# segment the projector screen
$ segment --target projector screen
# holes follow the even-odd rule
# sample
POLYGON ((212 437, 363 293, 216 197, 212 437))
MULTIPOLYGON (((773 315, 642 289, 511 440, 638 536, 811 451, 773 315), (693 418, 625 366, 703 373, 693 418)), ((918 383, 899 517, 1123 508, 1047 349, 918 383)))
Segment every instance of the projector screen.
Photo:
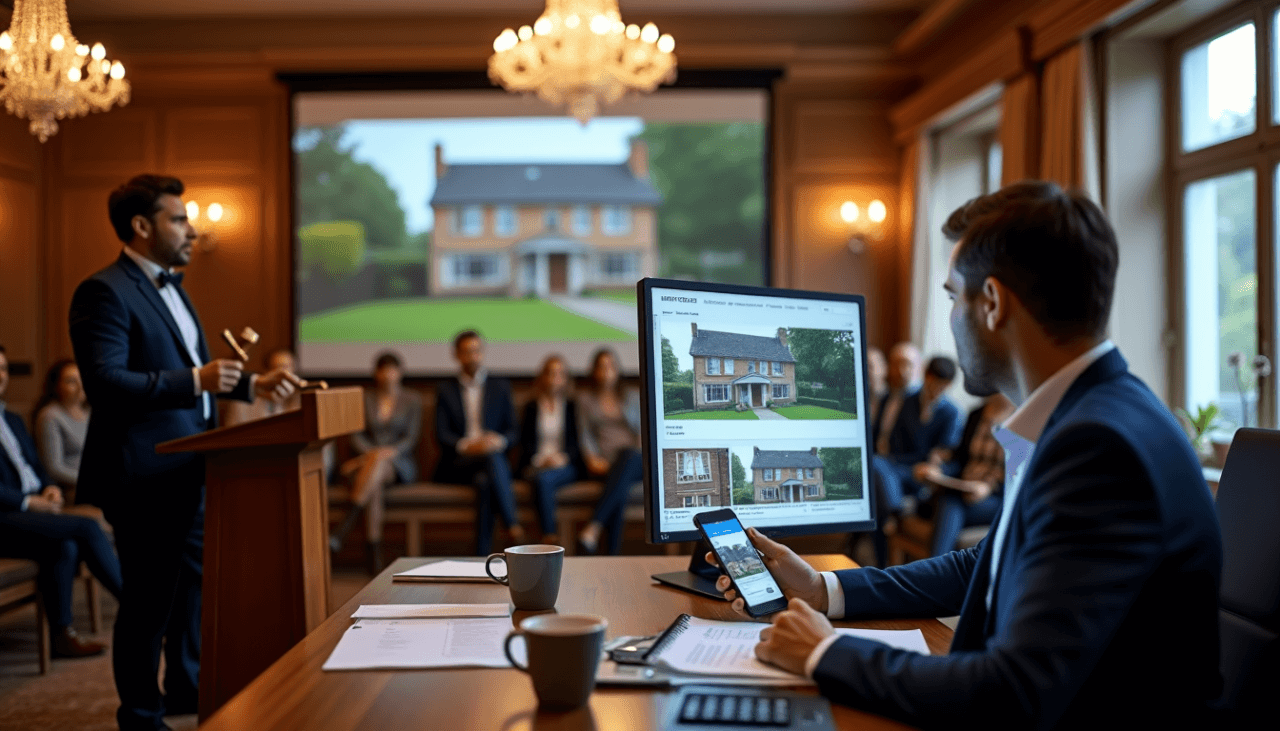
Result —
POLYGON ((637 373, 635 281, 648 276, 751 285, 765 284, 768 201, 766 182, 768 90, 665 89, 606 109, 609 114, 583 125, 540 102, 493 90, 297 92, 294 96, 295 287, 296 347, 304 374, 341 376, 369 374, 376 353, 390 348, 403 356, 409 375, 436 376, 454 372, 451 341, 458 331, 475 328, 487 339, 487 365, 492 372, 528 376, 549 352, 561 353, 574 373, 584 372, 592 352, 604 345, 616 349, 625 372, 637 373))

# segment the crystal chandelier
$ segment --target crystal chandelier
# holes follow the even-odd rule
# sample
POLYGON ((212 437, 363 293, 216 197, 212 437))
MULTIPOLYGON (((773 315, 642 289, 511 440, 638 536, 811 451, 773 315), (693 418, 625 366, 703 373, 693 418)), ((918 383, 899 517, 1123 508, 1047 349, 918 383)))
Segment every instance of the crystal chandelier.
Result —
POLYGON ((123 105, 129 102, 130 86, 121 63, 107 60, 105 48, 99 42, 91 47, 82 44, 71 34, 64 0, 15 0, 10 29, 0 35, 0 99, 9 113, 30 120, 30 132, 44 142, 59 129, 56 120, 84 115, 91 111, 106 111, 116 104, 123 105))
POLYGON ((642 27, 622 23, 617 0, 547 0, 545 11, 532 26, 526 25, 517 30, 505 29, 493 43, 495 53, 489 60, 489 78, 511 92, 534 93, 548 103, 557 106, 565 105, 572 116, 584 124, 597 114, 602 106, 615 102, 628 92, 652 92, 660 83, 673 81, 675 77, 674 39, 668 34, 660 35, 656 25, 649 23, 642 27))

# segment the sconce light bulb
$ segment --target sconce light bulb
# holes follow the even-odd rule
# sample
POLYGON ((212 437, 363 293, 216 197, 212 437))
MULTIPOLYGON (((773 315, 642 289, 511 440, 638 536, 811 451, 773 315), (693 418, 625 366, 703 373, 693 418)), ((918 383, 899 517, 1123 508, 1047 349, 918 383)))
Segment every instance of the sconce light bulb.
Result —
POLYGON ((216 223, 222 219, 224 214, 224 210, 221 204, 215 202, 209 204, 207 208, 207 216, 210 221, 216 223))
POLYGON ((868 205, 868 216, 871 221, 875 223, 880 223, 884 221, 887 215, 887 210, 885 205, 880 199, 875 199, 868 205))
POLYGON ((860 214, 857 204, 851 201, 845 201, 840 208, 840 214, 842 219, 847 223, 851 224, 857 221, 860 214))
POLYGON ((187 216, 190 222, 195 222, 199 216, 199 206, 197 202, 193 201, 187 201, 185 205, 187 216))

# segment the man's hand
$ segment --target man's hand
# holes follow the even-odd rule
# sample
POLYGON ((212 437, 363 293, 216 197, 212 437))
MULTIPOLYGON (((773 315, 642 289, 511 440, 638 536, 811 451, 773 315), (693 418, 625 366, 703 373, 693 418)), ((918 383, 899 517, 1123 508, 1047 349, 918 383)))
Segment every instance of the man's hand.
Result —
MULTIPOLYGON (((764 563, 785 594, 790 599, 799 598, 804 600, 808 606, 817 607, 819 611, 825 612, 828 606, 826 584, 821 575, 789 548, 768 538, 752 527, 747 529, 747 534, 754 545, 763 555, 764 563)), ((747 618, 743 601, 731 588, 731 582, 728 576, 722 574, 717 581, 716 588, 723 593, 735 612, 747 618)), ((719 564, 713 552, 708 552, 705 559, 714 566, 719 564)))
POLYGON ((217 394, 231 392, 240 380, 243 370, 244 364, 237 360, 231 359, 217 359, 205 364, 198 371, 200 384, 203 391, 217 394))
POLYGON ((533 466, 538 469, 557 469, 566 466, 570 460, 564 452, 557 452, 555 453, 535 456, 533 460, 533 466))
POLYGON ((913 478, 918 482, 928 482, 932 481, 942 474, 940 467, 936 464, 929 462, 923 462, 915 465, 913 469, 913 478))
POLYGON ((59 486, 50 485, 45 487, 40 496, 54 503, 61 507, 66 502, 62 491, 59 486))
POLYGON ((595 476, 603 476, 608 473, 610 466, 609 462, 603 458, 593 454, 584 455, 585 462, 589 472, 595 476))
POLYGON ((295 376, 285 368, 279 368, 258 376, 255 381, 255 395, 261 398, 268 398, 280 404, 295 392, 295 376))
POLYGON ((506 439, 497 433, 490 431, 486 431, 482 434, 481 441, 484 446, 484 454, 493 454, 498 453, 504 450, 506 446, 506 439))
POLYGON ((985 481, 975 480, 970 480, 965 482, 966 486, 965 494, 963 498, 967 503, 973 504, 983 500, 992 494, 993 490, 993 486, 985 481))
POLYGON ((808 658, 819 643, 836 632, 825 616, 800 598, 791 598, 788 609, 775 615, 772 626, 761 630, 760 641, 755 648, 755 654, 762 661, 798 675, 804 675, 808 658))
POLYGON ((464 456, 473 457, 485 456, 489 453, 483 436, 479 438, 464 438, 457 443, 457 451, 464 456))
POLYGON ((27 498, 27 511, 33 513, 41 513, 56 514, 61 512, 62 508, 62 500, 55 501, 40 495, 32 495, 27 498))

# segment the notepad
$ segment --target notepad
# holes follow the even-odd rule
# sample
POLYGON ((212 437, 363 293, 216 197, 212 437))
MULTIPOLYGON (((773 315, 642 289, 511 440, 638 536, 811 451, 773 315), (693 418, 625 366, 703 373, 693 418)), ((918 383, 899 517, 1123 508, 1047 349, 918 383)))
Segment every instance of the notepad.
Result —
MULTIPOLYGON (((754 650, 761 632, 768 624, 748 622, 731 622, 700 619, 682 614, 655 643, 646 658, 651 666, 681 674, 764 681, 769 683, 806 684, 812 682, 805 678, 763 663, 755 657, 754 650)), ((928 647, 920 630, 873 630, 850 628, 836 628, 838 634, 875 640, 897 648, 928 654, 928 647)))
POLYGON ((362 605, 350 616, 354 619, 400 619, 509 617, 511 613, 511 605, 507 604, 385 604, 383 605, 362 605))
POLYGON ((483 562, 471 561, 445 560, 426 564, 403 572, 393 574, 393 580, 408 581, 439 582, 476 582, 485 583, 494 581, 485 571, 485 566, 483 562))
MULTIPOLYGON (((510 618, 456 618, 452 619, 361 619, 348 628, 321 669, 327 671, 449 668, 502 668, 511 666, 503 651, 503 643, 512 626, 510 618)), ((523 663, 524 647, 522 643, 514 643, 512 650, 523 663)))

